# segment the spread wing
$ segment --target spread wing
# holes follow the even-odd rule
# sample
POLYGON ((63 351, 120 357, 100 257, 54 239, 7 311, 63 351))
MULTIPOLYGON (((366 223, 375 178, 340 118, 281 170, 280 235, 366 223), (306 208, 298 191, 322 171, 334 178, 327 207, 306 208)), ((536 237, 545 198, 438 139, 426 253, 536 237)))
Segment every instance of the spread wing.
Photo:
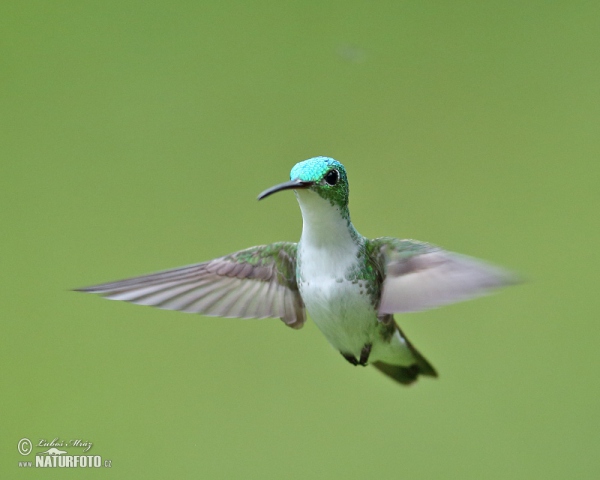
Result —
POLYGON ((297 243, 280 242, 268 245, 254 247, 206 262, 124 280, 78 289, 77 291, 99 294, 107 298, 167 309, 213 316, 244 318, 281 318, 289 327, 300 328, 306 319, 304 306, 296 282, 296 259, 297 243))
POLYGON ((518 280, 507 271, 472 258, 446 251, 429 244, 412 240, 403 240, 387 237, 369 240, 369 250, 379 265, 384 265, 384 279, 378 314, 388 314, 419 311, 469 299, 489 293, 492 289, 514 283, 518 280))

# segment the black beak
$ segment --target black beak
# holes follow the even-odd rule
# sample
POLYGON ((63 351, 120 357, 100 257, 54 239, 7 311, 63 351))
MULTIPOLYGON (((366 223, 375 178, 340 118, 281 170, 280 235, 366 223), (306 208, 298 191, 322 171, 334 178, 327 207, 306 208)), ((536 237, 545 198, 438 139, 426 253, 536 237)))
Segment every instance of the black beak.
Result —
POLYGON ((258 200, 261 200, 272 194, 283 190, 294 189, 303 189, 308 188, 314 184, 314 182, 308 181, 303 181, 299 179, 295 179, 287 182, 276 185, 266 190, 259 194, 258 200))

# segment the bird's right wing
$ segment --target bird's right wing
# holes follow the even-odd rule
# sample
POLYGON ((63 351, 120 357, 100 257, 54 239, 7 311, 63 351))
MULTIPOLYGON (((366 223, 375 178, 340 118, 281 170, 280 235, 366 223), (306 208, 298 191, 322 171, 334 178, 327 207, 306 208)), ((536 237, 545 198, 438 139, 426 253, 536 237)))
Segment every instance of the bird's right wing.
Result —
POLYGON ((166 309, 216 316, 242 318, 281 318, 289 327, 300 328, 306 320, 304 305, 296 281, 296 243, 281 242, 267 245, 254 247, 206 262, 129 279, 79 289, 75 291, 99 294, 110 299, 119 300, 166 309))
POLYGON ((402 240, 386 237, 369 240, 369 249, 372 255, 378 256, 378 264, 384 265, 384 278, 379 311, 379 315, 419 311, 469 299, 489 293, 493 289, 517 282, 516 277, 507 271, 470 257, 450 252, 429 244, 412 240, 402 240))

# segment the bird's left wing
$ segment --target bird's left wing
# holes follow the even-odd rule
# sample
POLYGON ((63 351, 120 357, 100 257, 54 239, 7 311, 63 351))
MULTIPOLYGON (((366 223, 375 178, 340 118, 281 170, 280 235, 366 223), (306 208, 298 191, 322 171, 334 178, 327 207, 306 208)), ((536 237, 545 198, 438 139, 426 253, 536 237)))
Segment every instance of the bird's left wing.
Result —
POLYGON ((426 243, 412 240, 401 240, 389 237, 383 237, 368 241, 368 250, 378 265, 383 265, 384 277, 379 311, 379 315, 419 311, 465 300, 486 294, 493 289, 517 282, 516 277, 505 270, 467 256, 456 254, 426 243))
POLYGON ((166 309, 216 316, 242 318, 281 318, 289 327, 300 328, 306 320, 304 305, 296 281, 296 259, 297 243, 281 242, 267 245, 254 247, 206 262, 124 280, 78 289, 77 291, 99 294, 110 299, 119 300, 166 309))

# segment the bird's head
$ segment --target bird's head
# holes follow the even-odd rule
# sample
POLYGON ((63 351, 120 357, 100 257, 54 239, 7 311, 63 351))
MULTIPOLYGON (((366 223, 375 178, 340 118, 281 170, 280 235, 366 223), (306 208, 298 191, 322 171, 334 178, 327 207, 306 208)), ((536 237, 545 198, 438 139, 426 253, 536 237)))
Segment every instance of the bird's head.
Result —
POLYGON ((348 204, 349 188, 345 168, 340 162, 328 157, 319 156, 297 163, 292 169, 290 173, 290 181, 277 185, 262 192, 257 198, 260 200, 272 194, 283 190, 292 189, 298 193, 302 191, 314 192, 324 199, 328 200, 333 205, 344 209, 348 204))

